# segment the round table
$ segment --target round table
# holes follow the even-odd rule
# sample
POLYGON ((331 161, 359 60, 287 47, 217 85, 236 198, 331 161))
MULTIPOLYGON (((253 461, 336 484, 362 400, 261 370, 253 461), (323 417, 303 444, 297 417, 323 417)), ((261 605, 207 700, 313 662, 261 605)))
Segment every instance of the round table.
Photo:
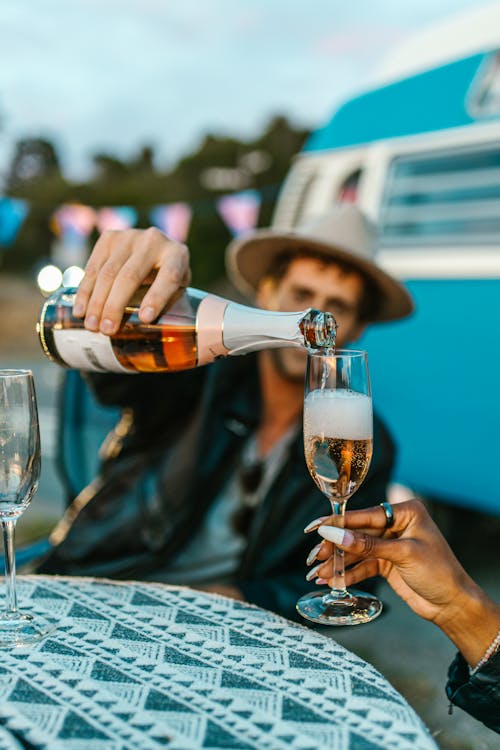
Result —
POLYGON ((242 750, 424 750, 437 748, 426 728, 402 696, 370 665, 328 637, 249 604, 190 589, 157 584, 29 575, 18 579, 20 607, 57 624, 57 630, 35 646, 1 651, 0 678, 0 749, 85 750, 227 748, 242 750))

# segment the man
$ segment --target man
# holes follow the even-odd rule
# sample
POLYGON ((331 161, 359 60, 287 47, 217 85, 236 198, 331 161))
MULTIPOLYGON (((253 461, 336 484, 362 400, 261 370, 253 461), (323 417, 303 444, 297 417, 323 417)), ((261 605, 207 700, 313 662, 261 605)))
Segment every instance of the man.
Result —
MULTIPOLYGON (((100 400, 127 408, 131 425, 118 456, 106 462, 97 493, 67 533, 67 522, 54 538, 65 538, 42 568, 45 572, 80 573, 142 578, 196 586, 249 601, 293 618, 296 599, 311 587, 304 579, 307 548, 301 531, 312 516, 329 512, 327 501, 315 487, 304 463, 301 429, 305 353, 294 349, 273 349, 182 373, 128 376, 100 375, 91 378, 100 400), (94 532, 102 537, 85 556, 81 550, 94 532)), ((344 206, 291 234, 263 229, 229 245, 227 259, 229 277, 240 292, 253 293, 260 307, 287 312, 312 307, 332 311, 338 322, 338 347, 355 341, 370 321, 394 320, 410 314, 413 305, 406 289, 373 263, 374 230, 356 206, 344 206)), ((152 282, 138 313, 145 323, 156 318, 174 293, 190 279, 187 249, 154 230, 130 231, 103 234, 92 253, 75 302, 74 314, 85 318, 86 328, 110 334, 118 328, 127 301, 146 278, 152 282)), ((367 480, 351 501, 349 507, 363 507, 375 497, 384 500, 393 461, 393 443, 379 419, 375 419, 374 454, 367 480)))

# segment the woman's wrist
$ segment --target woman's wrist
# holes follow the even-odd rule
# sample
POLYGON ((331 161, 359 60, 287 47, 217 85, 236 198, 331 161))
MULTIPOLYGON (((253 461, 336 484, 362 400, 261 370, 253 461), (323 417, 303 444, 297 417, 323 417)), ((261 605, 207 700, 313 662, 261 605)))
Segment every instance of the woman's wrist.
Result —
POLYGON ((497 634, 486 650, 484 654, 478 663, 473 667, 471 671, 471 675, 478 671, 488 663, 500 650, 500 628, 497 634))
POLYGON ((500 606, 493 602, 481 588, 470 579, 454 599, 453 604, 448 605, 435 622, 457 647, 471 668, 475 668, 481 660, 497 636, 500 630, 500 606))

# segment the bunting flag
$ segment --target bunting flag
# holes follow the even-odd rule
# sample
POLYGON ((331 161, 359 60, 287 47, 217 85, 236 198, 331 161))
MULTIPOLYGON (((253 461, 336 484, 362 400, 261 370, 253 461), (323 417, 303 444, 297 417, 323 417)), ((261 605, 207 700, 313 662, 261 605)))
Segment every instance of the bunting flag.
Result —
POLYGON ((94 209, 86 205, 75 203, 61 205, 53 214, 50 221, 51 228, 58 239, 52 245, 51 253, 53 262, 63 268, 71 265, 75 265, 83 267, 88 256, 88 238, 95 225, 96 213, 94 209))
POLYGON ((53 214, 50 221, 51 227, 58 238, 53 244, 51 252, 53 262, 62 267, 73 265, 83 266, 88 256, 88 238, 95 225, 96 213, 94 209, 86 205, 75 203, 61 205, 53 214))
POLYGON ((257 223, 261 199, 260 194, 254 190, 247 190, 242 192, 221 197, 217 202, 217 208, 226 225, 234 236, 255 228, 257 223))
POLYGON ((170 238, 179 242, 185 242, 188 235, 191 219, 192 212, 190 207, 187 203, 179 202, 155 206, 150 213, 149 217, 153 224, 162 231, 170 238))
POLYGON ((138 214, 136 209, 130 206, 116 206, 114 207, 103 207, 97 211, 96 226, 100 233, 110 230, 119 230, 128 229, 136 225, 138 214))
MULTIPOLYGON (((94 207, 74 202, 59 205, 50 216, 50 226, 57 239, 62 253, 65 248, 79 255, 85 255, 89 237, 94 228, 100 233, 109 230, 123 230, 136 226, 139 214, 137 209, 131 206, 120 206, 94 207)), ((259 191, 251 189, 237 193, 224 195, 215 201, 215 207, 232 234, 237 235, 253 229, 257 224, 261 202, 269 200, 265 187, 259 191)), ((210 199, 189 204, 185 202, 176 202, 154 205, 149 210, 149 220, 169 237, 180 242, 185 242, 188 235, 194 210, 206 214, 214 210, 214 200, 210 199)), ((0 246, 9 246, 15 242, 18 233, 30 209, 30 202, 17 198, 0 196, 0 246)), ((274 196, 275 186, 272 186, 274 196)))
POLYGON ((0 245, 7 247, 14 243, 23 222, 26 217, 29 210, 29 205, 27 201, 21 199, 6 197, 0 197, 0 245))
POLYGON ((87 238, 94 227, 96 215, 94 209, 89 206, 85 206, 81 203, 65 203, 52 214, 51 225, 54 233, 62 237, 66 234, 72 234, 87 238))

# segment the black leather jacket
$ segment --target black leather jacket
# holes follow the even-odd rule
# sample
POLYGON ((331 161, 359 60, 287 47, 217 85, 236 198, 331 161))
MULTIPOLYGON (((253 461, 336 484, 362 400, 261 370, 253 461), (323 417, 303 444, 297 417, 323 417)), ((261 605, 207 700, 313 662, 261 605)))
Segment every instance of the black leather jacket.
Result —
MULTIPOLYGON (((150 549, 134 551, 131 546, 120 551, 124 563, 112 559, 120 534, 117 530, 109 534, 105 545, 91 552, 91 566, 78 560, 78 545, 91 535, 91 506, 85 523, 59 547, 39 570, 54 573, 102 575, 153 580, 162 571, 161 580, 168 580, 168 562, 182 549, 233 471, 246 437, 260 422, 261 400, 256 355, 218 361, 210 366, 183 373, 127 376, 100 375, 90 378, 94 389, 101 402, 132 408, 134 416, 134 428, 127 438, 119 458, 116 485, 120 482, 120 464, 138 455, 150 456, 152 462, 170 451, 182 426, 186 425, 194 412, 199 414, 198 435, 185 481, 181 483, 182 503, 169 486, 169 477, 156 486, 156 513, 149 513, 150 498, 144 497, 145 510, 140 520, 142 540, 154 540, 150 549)), ((327 501, 315 486, 306 468, 301 433, 290 445, 286 461, 255 514, 234 583, 243 593, 245 600, 295 619, 295 601, 312 587, 306 580, 306 556, 318 539, 316 535, 304 535, 303 529, 313 518, 330 513, 327 501)), ((349 502, 349 508, 367 507, 384 500, 394 458, 393 442, 378 418, 375 423, 373 460, 365 482, 349 502)), ((113 472, 112 461, 103 467, 103 476, 113 472)), ((92 523, 102 523, 97 508, 92 523)), ((125 503, 116 502, 116 515, 125 503)), ((111 524, 118 517, 109 512, 111 524)))
POLYGON ((471 675, 467 664, 459 652, 448 670, 448 681, 446 687, 446 692, 451 702, 465 711, 494 731, 500 734, 500 650, 492 657, 476 672, 471 675))

